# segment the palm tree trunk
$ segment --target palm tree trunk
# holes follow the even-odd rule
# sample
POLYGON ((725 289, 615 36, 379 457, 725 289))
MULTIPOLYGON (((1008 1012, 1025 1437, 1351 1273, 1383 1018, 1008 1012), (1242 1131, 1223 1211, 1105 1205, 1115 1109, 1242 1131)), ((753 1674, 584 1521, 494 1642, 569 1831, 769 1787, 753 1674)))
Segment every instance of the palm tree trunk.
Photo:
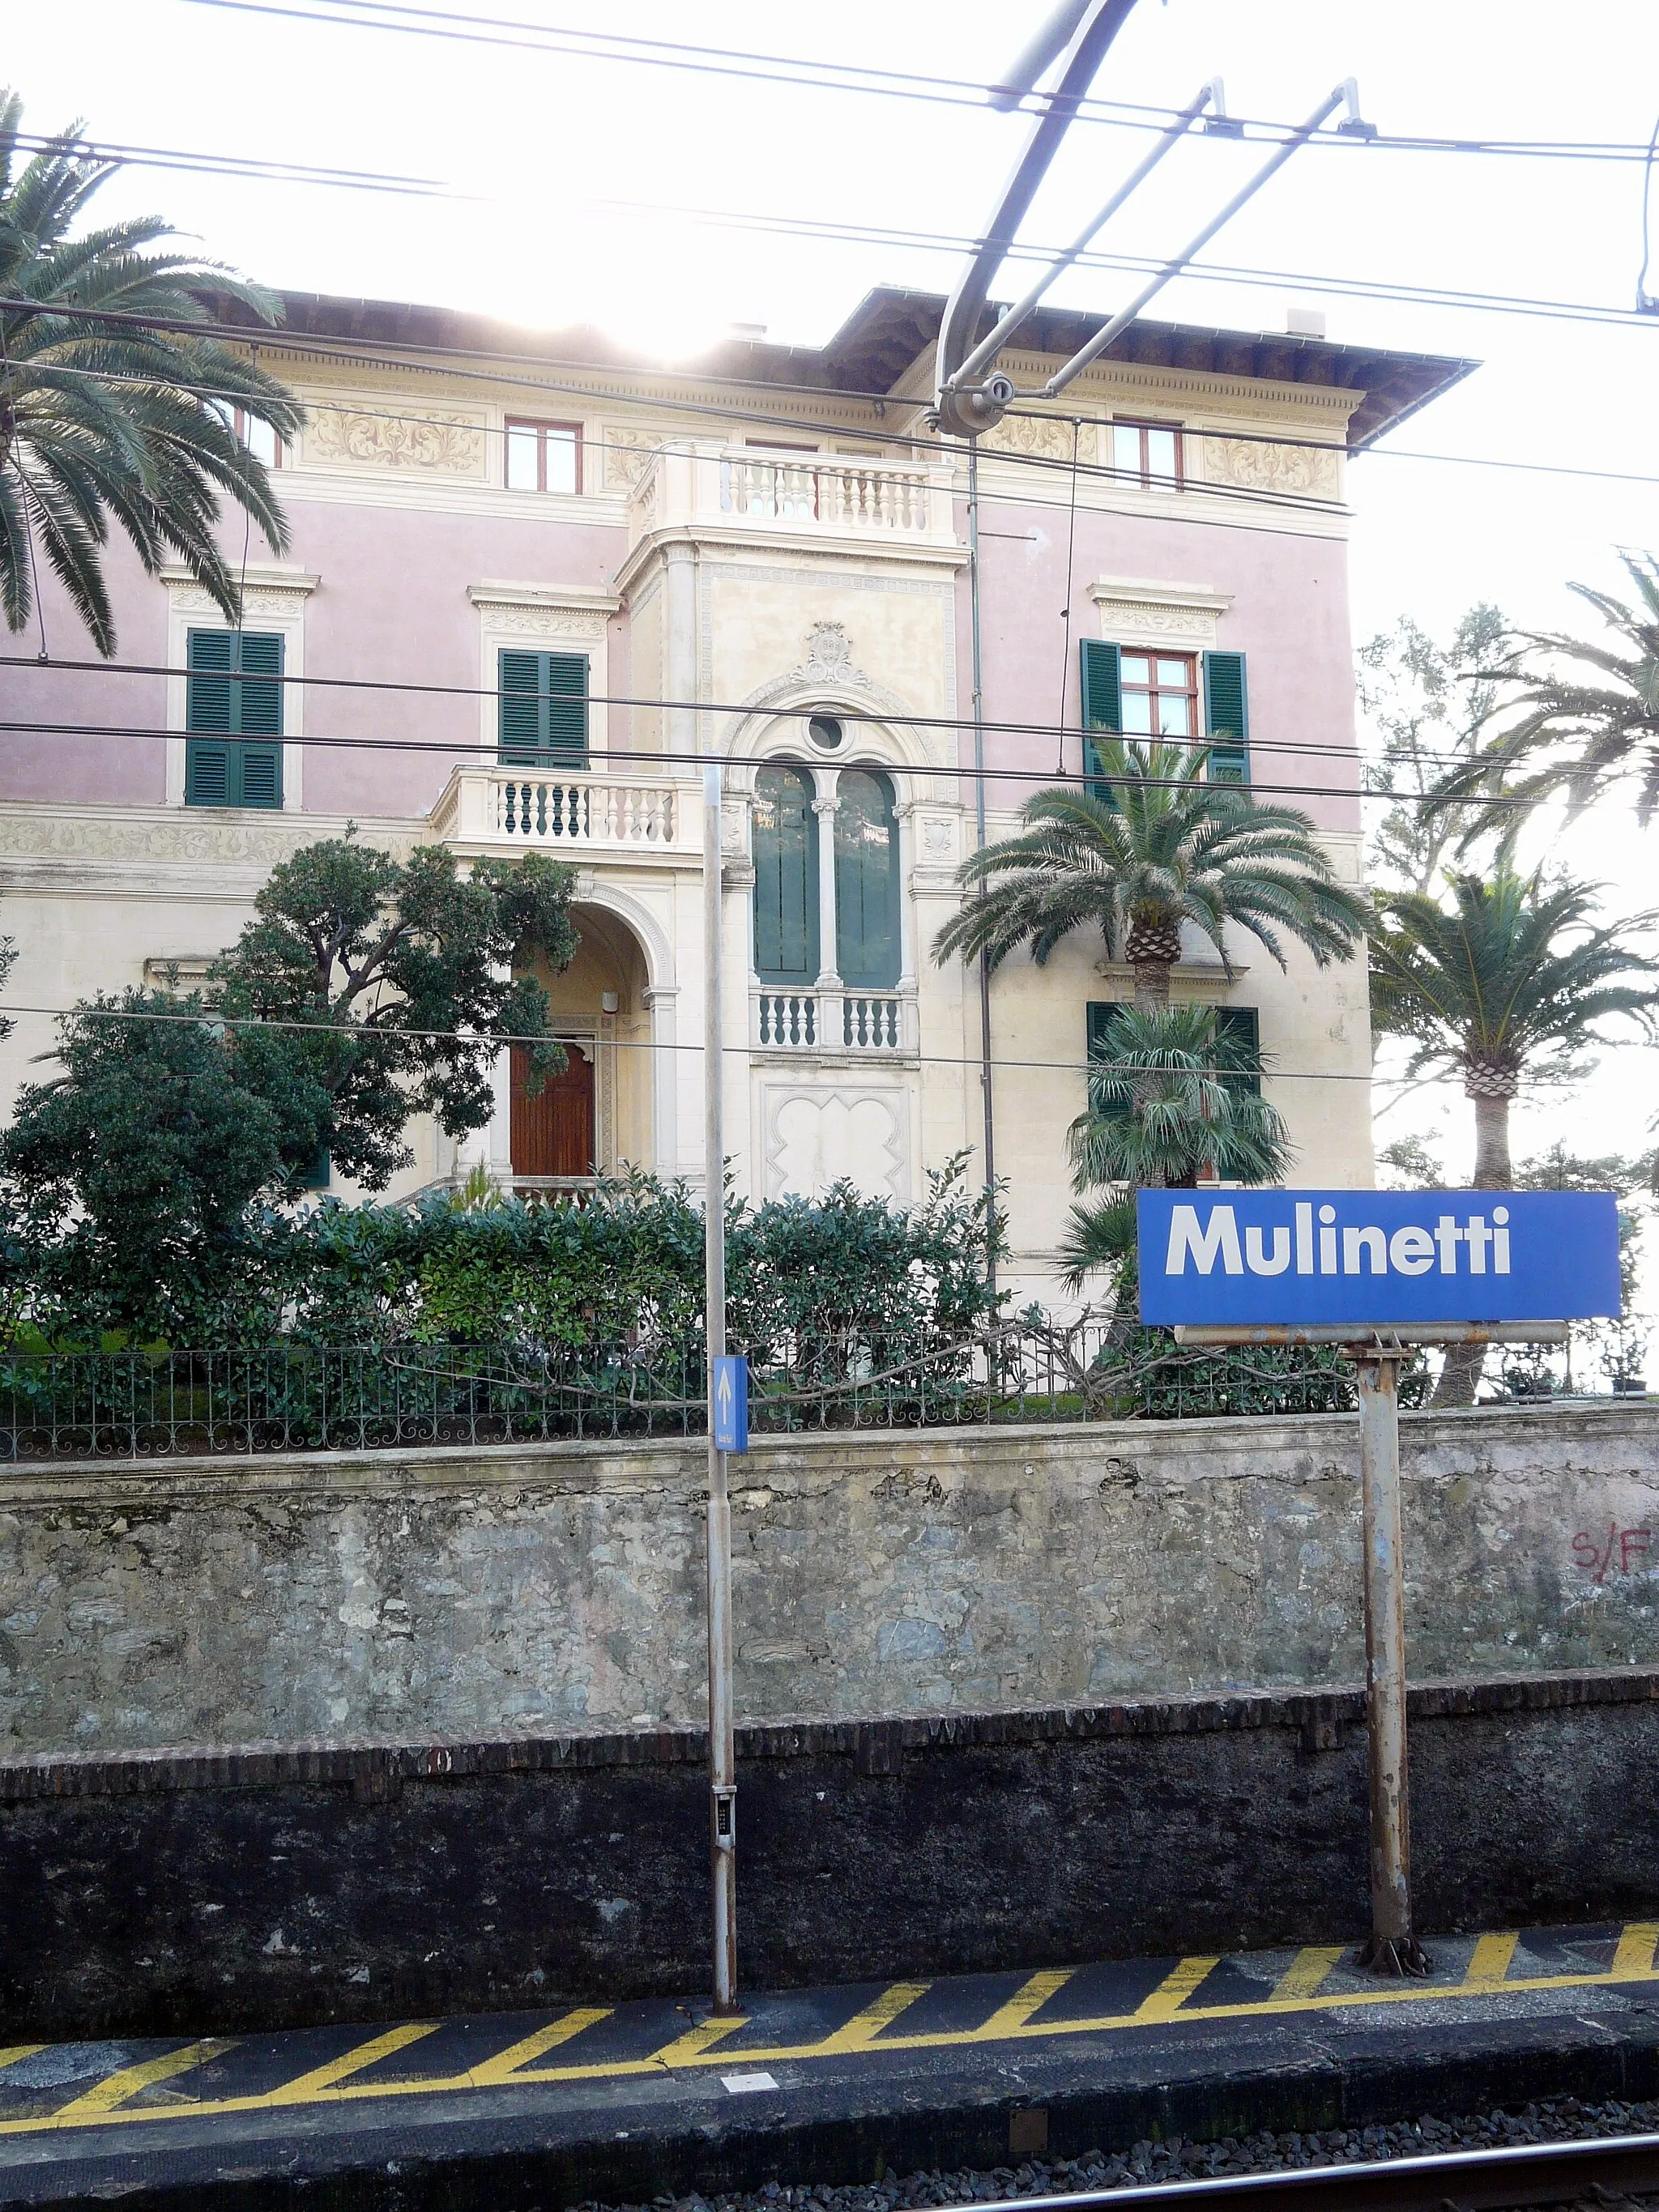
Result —
POLYGON ((1144 960, 1133 964, 1134 1004, 1139 1012, 1158 1012, 1168 1007, 1171 998, 1172 963, 1160 960, 1144 960))
MULTIPOLYGON (((1494 1190, 1509 1189, 1513 1182, 1510 1141, 1510 1111, 1513 1090, 1493 1093, 1483 1089, 1471 1092, 1475 1118, 1476 1148, 1473 1188, 1494 1190)), ((1484 1366, 1486 1347, 1481 1345, 1450 1347, 1431 1401, 1432 1408, 1472 1406, 1484 1366)))
MULTIPOLYGON (((1141 959, 1132 962, 1135 1006, 1138 1011, 1156 1012, 1167 1009, 1170 1002, 1172 964, 1168 959, 1141 959)), ((1138 1115, 1155 1094, 1157 1078, 1150 1075, 1131 1077, 1132 1107, 1138 1115)), ((1149 1174, 1143 1180, 1141 1188, 1159 1188, 1165 1187, 1164 1176, 1149 1174)))
POLYGON ((1509 1190, 1514 1183, 1510 1141, 1510 1096, 1493 1097, 1479 1096, 1474 1098, 1476 1149, 1473 1188, 1486 1190, 1509 1190))

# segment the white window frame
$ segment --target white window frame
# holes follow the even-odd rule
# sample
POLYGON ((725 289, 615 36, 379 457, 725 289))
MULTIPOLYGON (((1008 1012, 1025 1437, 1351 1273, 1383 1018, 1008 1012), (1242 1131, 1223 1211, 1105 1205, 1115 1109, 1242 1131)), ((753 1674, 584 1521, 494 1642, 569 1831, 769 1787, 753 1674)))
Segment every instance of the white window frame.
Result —
POLYGON ((609 665, 610 621, 622 609, 621 599, 609 593, 558 589, 526 583, 483 581, 468 587, 468 597, 479 617, 479 762, 485 766, 495 766, 499 753, 499 655, 503 649, 586 653, 589 665, 589 699, 586 735, 588 759, 607 747, 608 708, 604 702, 611 690, 609 665))
MULTIPOLYGON (((248 564, 243 595, 245 629, 281 635, 283 640, 283 812, 303 811, 305 745, 306 704, 304 636, 305 603, 321 580, 318 575, 265 563, 248 564)), ((182 810, 185 805, 188 634, 194 629, 232 634, 235 627, 188 570, 171 563, 161 572, 168 596, 167 647, 166 761, 165 804, 182 810)))

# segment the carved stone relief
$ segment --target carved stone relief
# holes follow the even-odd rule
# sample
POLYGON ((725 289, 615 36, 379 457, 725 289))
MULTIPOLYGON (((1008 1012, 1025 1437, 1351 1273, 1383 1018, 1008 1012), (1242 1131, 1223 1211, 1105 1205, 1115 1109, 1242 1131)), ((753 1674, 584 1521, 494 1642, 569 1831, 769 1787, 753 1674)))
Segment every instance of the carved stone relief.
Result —
POLYGON ((485 439, 483 427, 477 418, 415 410, 404 404, 395 416, 325 406, 313 414, 304 434, 303 457, 308 461, 344 465, 420 471, 479 477, 484 475, 485 439))
POLYGON ((1139 637, 1176 638, 1203 643, 1213 643, 1216 632, 1216 616, 1207 610, 1160 604, 1116 601, 1104 602, 1106 621, 1112 635, 1120 639, 1139 637))
POLYGON ((1300 445, 1286 445, 1208 436, 1203 440, 1202 479, 1249 489, 1289 494, 1334 501, 1340 497, 1340 455, 1300 445))
POLYGON ((489 631, 530 636, 567 639, 602 645, 606 636, 606 617, 601 612, 520 605, 475 599, 489 631))
POLYGON ((607 491, 631 492, 639 484, 653 451, 664 442, 664 433, 634 426, 607 423, 601 428, 605 447, 604 460, 604 483, 607 491))
POLYGON ((904 1201, 908 1197, 905 1133, 908 1120, 904 1097, 896 1091, 820 1090, 768 1085, 764 1103, 765 1187, 769 1198, 792 1194, 817 1198, 843 1177, 868 1195, 904 1201))
MULTIPOLYGON (((296 617, 313 586, 308 580, 289 587, 249 586, 243 594, 244 615, 296 617)), ((218 603, 200 586, 168 583, 170 605, 182 614, 210 616, 222 622, 225 619, 218 603)))
POLYGON ((853 664, 851 642, 843 623, 832 621, 814 622, 809 633, 807 658, 791 671, 791 682, 837 688, 850 684, 869 689, 869 678, 853 664))
MULTIPOLYGON (((163 821, 125 818, 118 815, 37 816, 0 812, 0 854, 21 857, 62 856, 92 861, 147 861, 231 866, 250 863, 269 868, 319 836, 319 824, 295 820, 291 827, 171 819, 163 821)), ((376 835, 363 841, 402 858, 414 848, 414 837, 376 835)))
MULTIPOLYGON (((1008 416, 982 437, 981 442, 986 449, 1033 456, 1070 463, 1073 457, 1073 424, 1060 417, 1008 416)), ((1097 456, 1097 432, 1094 423, 1084 423, 1078 427, 1077 458, 1080 463, 1092 463, 1097 456)))
POLYGON ((931 862, 947 862, 954 858, 956 848, 956 829, 954 823, 949 817, 925 817, 921 820, 920 842, 921 858, 931 862))

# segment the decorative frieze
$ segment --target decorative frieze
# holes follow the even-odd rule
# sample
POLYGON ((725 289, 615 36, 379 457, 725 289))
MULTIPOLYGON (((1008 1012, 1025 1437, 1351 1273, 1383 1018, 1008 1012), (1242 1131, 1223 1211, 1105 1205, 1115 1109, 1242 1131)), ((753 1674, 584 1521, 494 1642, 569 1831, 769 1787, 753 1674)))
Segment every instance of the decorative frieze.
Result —
POLYGON ((1102 579, 1090 586, 1090 595, 1101 611, 1102 635, 1119 641, 1167 645, 1186 650, 1214 647, 1218 619, 1231 605, 1231 596, 1199 587, 1133 580, 1102 579))
POLYGON ((619 610, 621 602, 611 595, 571 589, 561 590, 529 584, 485 582, 468 587, 468 596, 492 638, 498 634, 578 641, 596 647, 604 646, 609 617, 619 610))
POLYGON ((307 463, 482 477, 485 473, 486 431, 479 416, 417 409, 401 400, 395 412, 358 411, 338 406, 322 406, 313 412, 303 434, 302 457, 307 463))
POLYGON ((1091 422, 1078 425, 1062 416, 1009 415, 981 438, 981 447, 987 450, 1069 463, 1073 459, 1073 434, 1076 438, 1076 458, 1080 464, 1091 464, 1097 459, 1097 427, 1091 422))
POLYGON ((1249 490, 1288 495, 1335 501, 1341 497, 1340 454, 1307 446, 1206 435, 1202 438, 1200 464, 1193 475, 1204 483, 1223 484, 1249 490))
POLYGON ((604 483, 607 491, 631 493, 640 483, 653 452, 664 442, 664 432, 635 426, 611 423, 603 425, 604 454, 604 483))

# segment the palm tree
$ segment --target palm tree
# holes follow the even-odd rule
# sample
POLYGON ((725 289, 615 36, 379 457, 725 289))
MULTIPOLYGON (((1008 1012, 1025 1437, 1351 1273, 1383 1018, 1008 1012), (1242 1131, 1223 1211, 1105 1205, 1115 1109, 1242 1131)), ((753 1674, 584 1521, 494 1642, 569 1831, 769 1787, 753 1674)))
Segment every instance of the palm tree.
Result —
POLYGON ((1149 1009, 1125 1006, 1115 1010, 1100 1034, 1100 1059, 1090 1068, 1086 1109, 1067 1131, 1077 1191, 1112 1188, 1112 1197, 1073 1205, 1057 1255, 1066 1288, 1077 1291, 1089 1273, 1104 1272, 1111 1278, 1120 1316, 1130 1304, 1135 1273, 1133 1190, 1146 1188, 1194 1188, 1201 1173, 1233 1183, 1255 1184, 1281 1181, 1290 1163, 1291 1147, 1282 1119, 1255 1088, 1258 1066, 1241 1040, 1218 1027, 1212 1007, 1189 1005, 1149 1009))
POLYGON ((1146 1011, 1167 1006, 1183 923, 1195 926, 1226 964, 1224 926, 1233 921, 1255 937, 1283 968, 1286 937, 1304 944, 1321 967, 1349 956, 1368 926, 1369 908, 1360 893, 1338 883, 1307 815, 1287 806, 1259 803, 1238 786, 1206 780, 1206 750, 1102 736, 1096 744, 1103 781, 1085 788, 1041 790, 1022 809, 1022 832, 973 854, 957 872, 963 888, 986 887, 946 922, 935 940, 935 957, 984 956, 994 967, 1024 943, 1041 965, 1059 942, 1079 928, 1098 927, 1110 958, 1124 960, 1133 970, 1135 1005, 1146 1011))
MULTIPOLYGON (((1383 894, 1370 944, 1371 1002, 1375 1028, 1413 1041, 1412 1076, 1438 1068, 1460 1073, 1476 1117, 1474 1188, 1505 1189, 1514 1187, 1508 1118, 1524 1073, 1565 1076, 1573 1054, 1603 1040, 1598 1024, 1613 1016, 1645 1019, 1659 995, 1659 987, 1637 980, 1659 973, 1659 962, 1628 950, 1626 936, 1651 919, 1642 915, 1610 927, 1591 924, 1599 901, 1591 885, 1501 870, 1489 881, 1473 872, 1447 878, 1449 907, 1416 891, 1383 894)), ((1471 1403, 1484 1357, 1481 1346, 1449 1354, 1433 1400, 1436 1404, 1471 1403)))
POLYGON ((1535 804, 1564 791, 1574 813, 1611 784, 1636 778, 1638 818, 1645 824, 1659 806, 1659 557, 1627 552, 1620 556, 1638 595, 1635 606, 1582 583, 1569 586, 1602 616, 1613 637, 1601 646, 1560 633, 1516 633, 1511 687, 1502 703, 1508 720, 1499 735, 1440 781, 1438 796, 1455 802, 1487 795, 1494 803, 1476 811, 1463 827, 1462 846, 1496 829, 1513 833, 1517 800, 1535 804))
POLYGON ((238 579, 214 539, 222 493, 244 511, 275 552, 286 549, 287 530, 264 466, 234 431, 235 411, 292 439, 302 418, 293 396, 250 357, 188 327, 209 321, 204 287, 270 324, 279 313, 275 297, 193 256, 144 250, 175 235, 159 218, 134 217, 70 236, 88 201, 118 165, 78 153, 72 130, 17 167, 22 106, 16 94, 0 90, 0 297, 13 304, 0 310, 0 603, 11 631, 22 630, 39 599, 38 559, 43 556, 103 654, 112 653, 117 641, 100 559, 113 517, 152 575, 170 556, 184 562, 232 622, 238 618, 238 579))

